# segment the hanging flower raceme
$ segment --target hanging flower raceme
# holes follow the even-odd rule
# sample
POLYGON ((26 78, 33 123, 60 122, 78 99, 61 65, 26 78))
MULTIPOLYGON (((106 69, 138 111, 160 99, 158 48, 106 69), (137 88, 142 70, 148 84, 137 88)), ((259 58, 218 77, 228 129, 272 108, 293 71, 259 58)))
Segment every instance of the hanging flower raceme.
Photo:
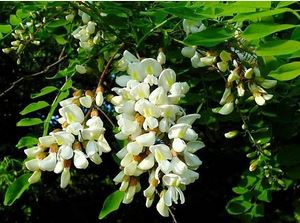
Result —
POLYGON ((146 206, 150 208, 157 194, 160 197, 156 206, 159 213, 163 216, 169 216, 169 207, 174 203, 185 203, 183 191, 187 185, 194 182, 199 176, 195 170, 201 165, 201 161, 194 153, 205 146, 198 138, 198 134, 193 130, 192 125, 200 116, 199 114, 185 114, 184 109, 178 105, 179 100, 188 92, 190 86, 185 82, 176 82, 176 73, 170 68, 165 69, 161 68, 165 61, 165 56, 161 51, 157 60, 150 58, 140 60, 126 50, 117 65, 120 70, 127 71, 127 75, 120 76, 115 80, 120 87, 112 89, 118 94, 112 98, 111 102, 115 105, 115 110, 119 113, 117 119, 120 132, 115 135, 118 140, 128 140, 127 145, 116 154, 121 160, 121 171, 114 179, 115 183, 120 184, 120 190, 125 192, 123 203, 130 203, 133 199, 135 194, 141 190, 140 177, 143 174, 149 174, 149 186, 142 191, 146 199, 146 206))
POLYGON ((230 114, 234 109, 235 104, 239 102, 239 98, 247 95, 250 100, 254 99, 257 105, 262 106, 269 100, 272 99, 273 95, 268 93, 265 89, 268 89, 276 86, 277 82, 276 80, 269 80, 262 77, 258 67, 252 67, 248 68, 245 66, 240 66, 236 60, 232 60, 229 53, 225 51, 221 51, 220 56, 221 62, 217 62, 217 66, 220 72, 224 72, 224 76, 228 74, 226 82, 225 90, 221 99, 220 102, 221 107, 213 109, 214 112, 224 115, 230 114), (226 67, 226 69, 220 69, 220 67, 226 67), (225 57, 231 59, 221 59, 225 57), (223 55, 227 55, 226 57, 223 55), (222 65, 219 64, 222 63, 222 65))
POLYGON ((41 177, 41 173, 44 171, 54 172, 61 175, 60 187, 64 188, 69 184, 71 176, 70 173, 70 168, 73 166, 78 169, 86 169, 89 164, 89 160, 98 165, 102 162, 101 155, 111 151, 111 149, 104 136, 105 129, 102 121, 98 114, 97 107, 102 105, 103 99, 101 88, 96 90, 96 95, 91 91, 86 91, 84 95, 79 91, 75 92, 73 96, 60 102, 60 106, 59 113, 61 116, 58 120, 61 125, 61 129, 55 130, 48 135, 39 138, 39 142, 37 146, 25 150, 28 159, 25 163, 25 167, 34 173, 29 179, 29 183, 35 183, 39 181, 41 177), (89 110, 86 112, 83 110, 89 110))
MULTIPOLYGON (((81 16, 82 22, 85 25, 79 26, 74 32, 73 30, 72 34, 74 38, 79 40, 80 42, 79 43, 80 47, 88 51, 92 50, 93 47, 101 41, 102 36, 100 32, 96 32, 96 29, 97 25, 95 22, 91 21, 91 17, 87 14, 86 13, 79 10, 77 15, 81 16)), ((70 21, 71 19, 73 20, 74 18, 74 14, 70 14, 66 16, 66 20, 70 21)))
MULTIPOLYGON (((218 113, 223 115, 227 115, 233 112, 235 105, 239 102, 238 98, 248 95, 250 99, 254 99, 257 105, 262 106, 274 96, 267 93, 266 89, 272 88, 277 84, 277 80, 268 80, 262 77, 258 68, 253 61, 257 55, 249 56, 248 53, 244 54, 232 47, 229 52, 224 50, 219 53, 207 51, 198 50, 196 45, 191 47, 184 47, 181 52, 183 56, 190 58, 192 66, 195 68, 206 67, 210 67, 216 70, 223 75, 226 80, 225 90, 219 104, 220 102, 221 107, 214 108, 212 112, 218 113), (233 54, 237 58, 233 60, 233 54), (252 57, 249 61, 248 57, 252 57), (246 66, 243 64, 249 64, 246 66)), ((183 28, 187 35, 205 30, 206 28, 201 21, 195 21, 183 20, 183 28)))

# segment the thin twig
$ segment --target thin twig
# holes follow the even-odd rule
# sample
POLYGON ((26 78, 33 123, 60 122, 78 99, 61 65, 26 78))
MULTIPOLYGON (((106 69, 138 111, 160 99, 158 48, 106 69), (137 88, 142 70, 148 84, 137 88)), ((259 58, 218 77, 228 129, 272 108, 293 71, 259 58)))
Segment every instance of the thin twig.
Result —
POLYGON ((171 208, 168 208, 170 214, 173 220, 173 223, 178 223, 177 219, 176 219, 175 215, 172 211, 171 208))
MULTIPOLYGON (((172 218, 173 222, 174 223, 178 223, 177 219, 176 219, 175 215, 172 211, 171 208, 168 207, 168 210, 172 218)), ((160 196, 158 191, 159 190, 155 189, 156 194, 159 196, 160 196)))
POLYGON ((101 114, 103 114, 105 118, 109 121, 113 128, 115 128, 115 125, 108 115, 104 112, 101 108, 97 107, 97 110, 101 112, 101 114))
POLYGON ((116 55, 125 45, 124 42, 120 47, 112 56, 109 60, 100 76, 98 83, 98 85, 96 86, 100 87, 102 86, 105 79, 108 73, 108 71, 116 55))
POLYGON ((24 80, 30 78, 38 76, 47 72, 48 72, 48 70, 60 63, 65 59, 67 58, 67 55, 65 55, 55 62, 49 65, 43 70, 36 73, 31 74, 26 76, 24 76, 15 81, 11 83, 9 87, 0 94, 0 97, 4 96, 6 94, 10 91, 18 84, 24 80))

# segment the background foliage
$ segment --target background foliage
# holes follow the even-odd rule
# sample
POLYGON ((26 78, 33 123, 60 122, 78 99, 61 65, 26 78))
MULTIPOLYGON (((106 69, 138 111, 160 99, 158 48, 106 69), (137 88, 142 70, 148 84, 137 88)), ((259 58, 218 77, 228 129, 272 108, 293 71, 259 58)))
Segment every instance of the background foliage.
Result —
MULTIPOLYGON (((184 205, 176 207, 175 214, 178 222, 185 222, 189 217, 207 219, 211 222, 299 222, 300 209, 298 180, 300 176, 299 128, 300 124, 299 106, 300 90, 300 64, 298 60, 300 53, 299 2, 291 2, 129 2, 125 3, 117 2, 34 2, 22 3, 2 2, 0 6, 0 43, 2 48, 10 47, 14 38, 11 34, 20 27, 20 23, 32 22, 41 24, 28 32, 33 34, 33 41, 26 41, 20 50, 6 54, 1 52, 0 58, 1 73, 0 77, 1 103, 0 188, 0 193, 5 205, 11 205, 20 191, 27 189, 28 185, 20 183, 24 188, 18 188, 4 199, 5 192, 15 179, 26 172, 23 166, 24 153, 23 149, 36 143, 36 137, 53 129, 57 126, 55 114, 58 101, 67 97, 73 88, 93 89, 99 76, 108 60, 121 44, 125 44, 124 48, 138 53, 140 57, 156 57, 159 48, 163 49, 167 57, 167 64, 177 72, 179 80, 188 82, 192 87, 181 104, 190 112, 198 112, 203 117, 194 124, 196 129, 207 146, 198 154, 204 164, 199 168, 200 179, 187 189, 187 200, 184 205), (257 60, 262 74, 278 80, 278 84, 272 93, 275 97, 262 107, 247 99, 241 101, 237 110, 227 116, 212 113, 212 109, 217 107, 224 90, 224 80, 216 71, 208 68, 192 68, 190 61, 182 56, 180 52, 183 45, 197 45, 202 50, 219 51, 233 47, 245 53, 246 60, 250 60, 254 52, 258 55, 257 60), (77 51, 78 41, 71 36, 71 32, 81 24, 80 17, 76 17, 72 22, 65 21, 65 16, 79 9, 88 13, 103 33, 104 39, 89 52, 82 50, 77 51), (201 20, 209 28, 203 32, 186 36, 182 28, 182 19, 201 20), (75 64, 83 64, 89 67, 87 74, 78 74, 75 69, 75 64), (224 138, 224 133, 235 130, 239 134, 231 139, 224 138), (233 32, 240 27, 241 35, 237 37, 233 32), (247 124, 248 129, 242 129, 242 124, 247 124), (33 44, 34 39, 41 44, 33 44), (59 60, 59 64, 50 65, 59 60), (100 16, 104 12, 108 16, 100 16)), ((99 166, 91 166, 85 171, 78 171, 72 178, 72 185, 64 190, 58 188, 58 178, 53 174, 47 174, 41 183, 33 185, 12 206, 0 205, 0 222, 7 222, 96 222, 105 198, 117 189, 111 181, 118 171, 113 155, 107 154, 104 158, 104 163, 99 166)), ((122 205, 118 211, 103 219, 102 222, 170 222, 172 219, 163 219, 152 209, 146 209, 140 195, 131 205, 122 205)), ((106 122, 107 136, 115 153, 120 147, 113 137, 113 128, 106 122)), ((109 90, 114 84, 115 75, 119 75, 115 69, 111 69, 106 80, 106 85, 109 90)), ((114 112, 108 103, 105 107, 107 114, 113 117, 114 112)), ((26 182, 26 174, 20 180, 26 182)))

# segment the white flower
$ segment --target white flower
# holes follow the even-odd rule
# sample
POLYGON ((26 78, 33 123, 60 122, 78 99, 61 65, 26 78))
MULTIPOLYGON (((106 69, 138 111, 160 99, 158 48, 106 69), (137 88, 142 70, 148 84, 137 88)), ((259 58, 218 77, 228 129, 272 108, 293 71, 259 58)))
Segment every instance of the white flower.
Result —
POLYGON ((72 134, 65 131, 57 131, 59 132, 54 132, 50 133, 51 135, 55 137, 57 144, 62 145, 72 145, 72 144, 75 140, 74 134, 73 136, 72 134))
POLYGON ((62 174, 61 175, 60 187, 63 188, 67 187, 70 181, 70 177, 71 177, 70 173, 70 169, 69 167, 65 167, 63 170, 62 174))
POLYGON ((85 67, 86 66, 80 65, 76 65, 75 68, 77 72, 81 74, 85 74, 87 71, 85 67))
POLYGON ((146 133, 141 135, 137 137, 136 138, 136 142, 137 142, 142 145, 144 146, 148 146, 148 147, 153 145, 155 142, 155 132, 151 131, 148 133, 146 133))
POLYGON ((156 170, 156 179, 159 179, 158 175, 160 170, 164 173, 166 174, 170 172, 171 170, 171 164, 170 160, 172 159, 172 154, 170 149, 167 145, 163 144, 158 144, 156 145, 150 146, 150 150, 154 155, 157 162, 159 166, 158 167, 156 170))
POLYGON ((44 137, 39 137, 39 142, 42 146, 46 147, 50 147, 51 144, 56 143, 56 138, 52 136, 42 136, 44 137))
POLYGON ((248 86, 254 97, 256 103, 261 106, 264 105, 266 100, 268 100, 272 99, 273 95, 267 93, 264 89, 259 86, 258 86, 255 84, 249 84, 248 86))
POLYGON ((90 20, 87 24, 86 28, 86 32, 90 34, 93 34, 95 31, 96 23, 91 21, 90 20))
POLYGON ((201 20, 198 21, 185 19, 183 21, 183 28, 186 33, 186 35, 190 34, 191 33, 195 33, 200 32, 206 29, 206 27, 202 22, 201 20))
POLYGON ((66 127, 68 128, 64 129, 67 130, 65 131, 74 135, 79 135, 82 130, 83 132, 83 127, 79 122, 76 122, 72 123, 66 127))
POLYGON ((46 171, 53 171, 55 168, 57 161, 57 153, 55 152, 50 152, 49 155, 42 160, 40 161, 39 165, 41 170, 46 171))
POLYGON ((168 69, 163 70, 159 76, 158 83, 158 85, 163 87, 165 89, 163 90, 169 91, 171 87, 176 81, 176 72, 175 74, 174 70, 168 68, 168 69))
POLYGON ((162 65, 165 64, 166 60, 166 58, 165 54, 161 51, 160 51, 157 57, 157 61, 162 65))
POLYGON ((65 119, 68 124, 70 124, 74 122, 79 122, 79 123, 83 122, 84 118, 84 115, 82 111, 78 106, 74 104, 69 104, 71 105, 68 105, 59 109, 59 112, 61 116, 65 119))
POLYGON ((169 217, 169 211, 168 207, 165 203, 165 199, 164 199, 166 191, 167 190, 163 190, 160 195, 160 198, 156 206, 156 208, 159 213, 160 214, 165 217, 169 217))
POLYGON ((181 54, 186 57, 191 58, 195 55, 196 51, 196 48, 194 47, 183 47, 181 51, 181 54))
POLYGON ((74 166, 79 169, 86 169, 88 167, 88 163, 89 165, 87 158, 86 160, 86 156, 82 151, 78 150, 74 150, 74 166))
POLYGON ((157 87, 154 91, 153 90, 149 96, 149 101, 154 104, 157 105, 161 105, 166 104, 168 103, 168 99, 166 90, 162 87, 157 87))
POLYGON ((149 97, 150 91, 150 86, 146 83, 139 83, 137 86, 133 87, 130 91, 130 93, 134 98, 136 100, 147 98, 149 97))
POLYGON ((100 157, 102 153, 102 152, 99 147, 99 144, 93 140, 92 140, 88 141, 88 142, 86 146, 86 153, 91 160, 96 164, 99 165, 102 161, 101 157, 100 157))
POLYGON ((68 160, 72 158, 74 153, 72 148, 68 145, 63 145, 59 148, 58 155, 58 156, 65 160, 68 160))
POLYGON ((146 58, 148 59, 143 59, 140 64, 141 65, 141 69, 143 70, 146 75, 148 74, 156 76, 156 77, 161 73, 162 69, 161 65, 157 60, 150 58, 146 58))
POLYGON ((140 62, 136 62, 128 64, 128 67, 127 72, 131 77, 134 80, 141 81, 145 78, 146 74, 140 62))
POLYGON ((206 66, 201 60, 201 55, 197 52, 195 52, 193 56, 191 58, 191 63, 194 68, 204 67, 206 66))
POLYGON ((80 98, 79 99, 80 104, 84 107, 89 108, 92 106, 93 100, 91 96, 88 95, 80 98))
POLYGON ((168 188, 165 194, 164 195, 164 202, 167 206, 171 206, 173 201, 176 205, 178 202, 178 198, 180 201, 182 205, 185 201, 185 198, 183 193, 181 189, 179 187, 181 184, 181 177, 175 174, 167 174, 162 177, 164 185, 168 187, 168 188))
POLYGON ((83 23, 87 24, 90 20, 91 18, 87 13, 83 12, 81 18, 82 16, 82 19, 83 23))

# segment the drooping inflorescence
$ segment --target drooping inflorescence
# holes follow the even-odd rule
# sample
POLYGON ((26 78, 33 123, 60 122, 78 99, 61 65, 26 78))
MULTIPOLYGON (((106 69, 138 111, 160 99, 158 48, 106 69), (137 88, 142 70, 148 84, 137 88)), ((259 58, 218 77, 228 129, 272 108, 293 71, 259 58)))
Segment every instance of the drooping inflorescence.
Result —
POLYGON ((40 137, 38 145, 25 150, 28 159, 25 163, 25 167, 34 173, 29 179, 29 183, 35 183, 39 181, 43 171, 52 171, 58 174, 61 173, 60 187, 64 188, 69 184, 71 176, 70 173, 70 168, 73 166, 78 169, 85 169, 88 167, 89 163, 88 159, 97 165, 102 162, 101 155, 102 153, 106 153, 112 151, 104 136, 105 129, 102 121, 98 114, 97 108, 102 105, 103 101, 102 91, 98 89, 96 94, 91 91, 86 91, 84 95, 79 91, 75 92, 72 97, 64 100, 60 102, 61 107, 58 113, 62 116, 57 120, 61 125, 61 129, 57 129, 51 132, 49 135, 40 137))
POLYGON ((203 142, 199 140, 198 135, 192 128, 192 124, 201 116, 198 114, 186 114, 183 108, 178 105, 180 99, 185 96, 189 89, 189 85, 185 82, 176 82, 176 75, 175 71, 169 68, 163 69, 161 65, 165 63, 165 55, 160 51, 157 60, 150 58, 139 60, 134 55, 126 50, 118 63, 119 70, 126 71, 128 75, 118 76, 115 82, 122 87, 112 89, 118 94, 111 99, 116 108, 118 125, 120 131, 114 136, 120 140, 128 140, 127 145, 116 154, 121 160, 121 171, 114 179, 115 183, 120 185, 120 190, 125 192, 123 203, 128 203, 132 202, 134 195, 140 191, 142 187, 140 181, 141 175, 148 174, 149 180, 149 184, 147 188, 142 191, 146 199, 146 206, 150 207, 155 199, 155 195, 158 194, 159 200, 156 206, 159 213, 163 216, 169 216, 169 207, 174 203, 185 203, 185 198, 183 192, 186 186, 194 182, 199 177, 197 172, 194 171, 200 166, 202 162, 194 153, 205 146, 203 142))
MULTIPOLYGON (((196 46, 190 47, 188 46, 183 48, 181 52, 183 56, 190 58, 192 66, 195 68, 210 67, 220 73, 226 81, 225 86, 225 90, 219 103, 221 106, 212 110, 215 112, 224 115, 230 114, 234 110, 235 104, 239 103, 239 98, 248 95, 249 99, 254 99, 257 105, 262 106, 269 100, 272 99, 273 95, 268 93, 265 89, 273 88, 277 84, 277 80, 271 80, 263 78, 257 65, 255 55, 249 55, 249 53, 243 53, 232 46, 228 51, 224 50, 217 52, 198 50, 196 46)), ((187 35, 190 33, 195 33, 203 31, 206 27, 200 22, 184 20, 183 23, 183 27, 187 35)), ((236 31, 235 38, 239 39, 239 31, 236 31)))

